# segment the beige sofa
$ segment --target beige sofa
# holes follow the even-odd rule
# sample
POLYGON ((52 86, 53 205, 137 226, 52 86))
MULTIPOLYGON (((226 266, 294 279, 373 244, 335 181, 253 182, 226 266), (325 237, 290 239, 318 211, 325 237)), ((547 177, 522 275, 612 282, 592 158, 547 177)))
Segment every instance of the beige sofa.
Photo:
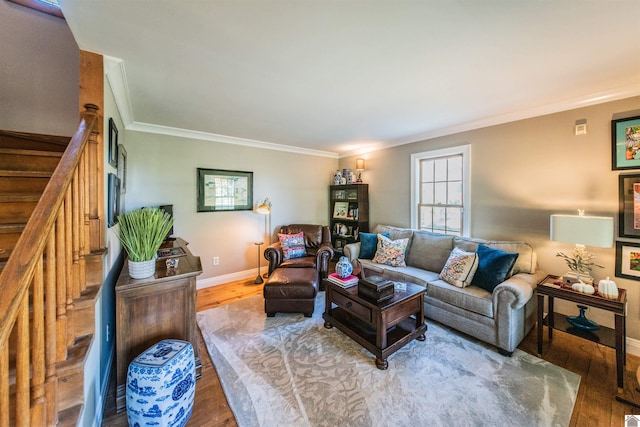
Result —
POLYGON ((391 240, 409 238, 405 256, 406 267, 395 267, 360 258, 360 242, 345 245, 344 253, 352 262, 358 259, 366 276, 378 275, 392 280, 412 282, 426 287, 425 304, 425 316, 486 342, 496 346, 501 354, 510 355, 534 325, 536 321, 536 285, 545 277, 545 273, 538 269, 535 250, 528 244, 523 242, 492 241, 379 225, 372 233, 388 233, 391 240), (473 285, 462 288, 450 284, 438 277, 453 248, 457 247, 472 253, 481 242, 490 247, 519 254, 510 276, 491 292, 473 285))

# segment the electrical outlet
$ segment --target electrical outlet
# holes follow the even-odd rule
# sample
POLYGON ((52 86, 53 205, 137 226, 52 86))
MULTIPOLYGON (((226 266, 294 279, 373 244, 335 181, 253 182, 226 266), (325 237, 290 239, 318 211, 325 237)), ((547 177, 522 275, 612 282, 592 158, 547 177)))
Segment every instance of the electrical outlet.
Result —
POLYGON ((215 266, 219 265, 219 257, 215 256, 217 257, 213 257, 213 265, 215 266))

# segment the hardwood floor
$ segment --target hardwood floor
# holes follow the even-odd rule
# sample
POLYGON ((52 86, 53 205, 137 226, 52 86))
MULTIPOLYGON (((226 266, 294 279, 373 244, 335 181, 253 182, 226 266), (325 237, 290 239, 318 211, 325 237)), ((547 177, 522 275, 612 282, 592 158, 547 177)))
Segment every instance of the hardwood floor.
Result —
MULTIPOLYGON (((571 421, 569 426, 624 426, 624 415, 640 415, 640 408, 617 401, 614 397, 617 390, 616 384, 615 353, 613 349, 577 338, 555 330, 551 347, 545 339, 543 359, 581 375, 581 382, 571 421)), ((196 383, 196 394, 193 413, 187 426, 236 426, 237 424, 229 407, 202 338, 200 344, 202 363, 202 376, 196 383)), ((253 278, 242 281, 238 281, 199 290, 197 297, 197 310, 201 311, 236 301, 249 296, 262 294, 262 285, 254 285, 253 278)), ((127 426, 126 412, 115 414, 115 391, 113 387, 114 380, 113 375, 103 421, 103 426, 127 426)), ((637 384, 635 373, 640 365, 640 358, 628 354, 625 379, 625 392, 636 402, 640 404, 640 393, 634 391, 637 384)), ((537 341, 535 327, 518 348, 535 355, 537 351, 537 341)))

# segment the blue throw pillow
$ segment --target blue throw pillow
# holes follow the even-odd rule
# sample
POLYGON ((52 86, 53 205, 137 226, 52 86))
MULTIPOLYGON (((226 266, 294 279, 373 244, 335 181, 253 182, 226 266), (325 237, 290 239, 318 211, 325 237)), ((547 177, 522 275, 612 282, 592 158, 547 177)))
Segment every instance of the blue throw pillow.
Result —
POLYGON ((478 257, 478 266, 472 280, 471 284, 482 288, 490 292, 494 290, 497 285, 506 280, 518 257, 518 253, 511 253, 489 247, 483 244, 479 244, 476 250, 478 257))
MULTIPOLYGON (((361 243, 360 250, 359 258, 364 259, 373 259, 377 249, 377 234, 370 233, 360 232, 359 237, 361 243)), ((379 233, 388 238, 390 237, 389 233, 379 233)))

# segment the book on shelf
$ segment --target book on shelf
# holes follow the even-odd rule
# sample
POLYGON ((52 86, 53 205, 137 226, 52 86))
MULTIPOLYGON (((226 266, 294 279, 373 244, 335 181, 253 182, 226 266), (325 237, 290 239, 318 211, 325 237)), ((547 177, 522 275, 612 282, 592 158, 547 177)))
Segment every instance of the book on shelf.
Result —
POLYGON ((345 278, 342 278, 337 275, 337 273, 332 273, 328 275, 327 280, 333 283, 343 287, 348 287, 352 286, 357 285, 359 280, 357 276, 351 275, 345 278))

